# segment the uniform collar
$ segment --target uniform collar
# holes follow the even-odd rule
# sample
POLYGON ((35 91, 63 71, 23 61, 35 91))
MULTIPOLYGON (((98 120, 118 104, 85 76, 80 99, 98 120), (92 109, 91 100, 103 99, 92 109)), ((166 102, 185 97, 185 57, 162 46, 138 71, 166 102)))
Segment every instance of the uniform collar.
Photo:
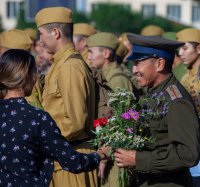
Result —
POLYGON ((53 62, 56 62, 63 58, 63 53, 64 55, 65 51, 69 51, 69 55, 75 51, 76 51, 73 43, 69 43, 67 44, 61 49, 56 53, 53 55, 53 62))
POLYGON ((106 77, 109 73, 111 71, 117 67, 118 66, 119 66, 115 60, 114 62, 113 62, 102 68, 102 71, 105 76, 106 77))

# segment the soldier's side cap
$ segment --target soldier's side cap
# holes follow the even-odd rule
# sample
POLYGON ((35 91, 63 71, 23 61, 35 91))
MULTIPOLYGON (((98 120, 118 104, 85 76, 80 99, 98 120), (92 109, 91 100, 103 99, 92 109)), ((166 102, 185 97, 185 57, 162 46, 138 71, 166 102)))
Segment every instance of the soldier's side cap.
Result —
POLYGON ((161 36, 167 39, 173 40, 176 41, 176 32, 166 32, 161 36))
POLYGON ((37 30, 36 30, 32 28, 28 28, 24 29, 24 30, 29 36, 33 41, 37 39, 37 30))
POLYGON ((141 31, 141 35, 148 36, 162 36, 164 32, 164 30, 160 27, 156 25, 148 25, 144 27, 141 31))
POLYGON ((116 50, 119 44, 118 38, 113 34, 111 33, 104 32, 101 32, 97 33, 87 38, 86 43, 87 41, 87 46, 90 47, 106 47, 116 50))
POLYGON ((37 27, 39 27, 46 24, 53 23, 72 23, 72 11, 69 9, 65 7, 49 7, 47 8, 42 9, 36 14, 35 19, 35 20, 37 27))
POLYGON ((28 34, 24 31, 16 29, 10 29, 12 30, 5 31, 1 33, 0 38, 0 43, 1 47, 3 47, 11 49, 19 49, 30 50, 32 45, 32 41, 28 34))
POLYGON ((75 25, 74 23, 73 34, 74 35, 79 35, 90 36, 96 33, 96 29, 92 26, 86 23, 76 23, 75 25))
POLYGON ((185 42, 195 42, 200 43, 200 30, 198 29, 190 28, 186 28, 188 29, 184 29, 176 33, 176 37, 178 41, 185 42))
POLYGON ((126 59, 129 60, 139 60, 150 57, 160 58, 164 58, 170 60, 174 60, 175 50, 185 44, 180 42, 179 42, 163 38, 164 37, 156 36, 143 36, 135 34, 130 34, 132 35, 128 35, 128 38, 131 43, 132 43, 133 47, 131 55, 126 59))
POLYGON ((116 50, 116 55, 122 58, 123 58, 128 54, 128 50, 122 42, 120 42, 118 48, 116 50))

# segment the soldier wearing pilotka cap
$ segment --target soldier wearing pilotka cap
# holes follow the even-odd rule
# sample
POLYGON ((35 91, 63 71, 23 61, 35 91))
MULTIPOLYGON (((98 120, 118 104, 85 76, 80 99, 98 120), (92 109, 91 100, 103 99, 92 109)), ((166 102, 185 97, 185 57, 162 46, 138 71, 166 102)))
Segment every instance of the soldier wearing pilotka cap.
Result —
MULTIPOLYGON (((63 7, 53 7, 49 8, 44 8, 37 13, 35 17, 37 27, 40 33, 40 40, 44 45, 48 52, 48 53, 53 54, 53 62, 45 78, 45 84, 43 94, 43 100, 42 104, 44 108, 53 118, 60 129, 62 134, 68 140, 75 150, 84 153, 88 153, 93 152, 88 141, 90 137, 93 126, 95 107, 95 84, 90 69, 76 50, 73 43, 73 29, 72 12, 70 9, 63 7)), ((95 170, 91 172, 77 175, 64 171, 56 162, 51 186, 56 187, 97 187, 97 176, 95 170)))
POLYGON ((102 69, 103 73, 104 76, 107 81, 109 86, 113 89, 116 89, 117 87, 122 88, 133 91, 132 90, 132 84, 131 82, 114 59, 114 58, 116 54, 116 50, 119 44, 118 38, 113 34, 112 33, 104 32, 100 32, 88 37, 87 41, 88 51, 89 51, 88 58, 92 63, 92 66, 99 69, 102 69))
MULTIPOLYGON (((133 73, 136 77, 139 84, 143 87, 147 87, 147 96, 152 97, 157 94, 162 96, 166 103, 168 103, 166 112, 163 115, 156 119, 149 119, 148 124, 152 135, 155 139, 155 142, 151 149, 138 151, 139 150, 128 150, 118 149, 114 154, 118 167, 134 167, 137 174, 139 186, 144 187, 148 186, 155 187, 192 187, 192 181, 189 168, 197 164, 199 156, 199 122, 197 113, 191 97, 182 85, 177 80, 172 73, 172 66, 175 50, 185 44, 155 36, 144 36, 132 34, 127 37, 133 45, 132 54, 128 57, 130 60, 134 60, 133 73)), ((162 108, 157 108, 157 96, 153 102, 146 103, 147 109, 156 110, 160 110, 157 112, 163 112, 162 108)))

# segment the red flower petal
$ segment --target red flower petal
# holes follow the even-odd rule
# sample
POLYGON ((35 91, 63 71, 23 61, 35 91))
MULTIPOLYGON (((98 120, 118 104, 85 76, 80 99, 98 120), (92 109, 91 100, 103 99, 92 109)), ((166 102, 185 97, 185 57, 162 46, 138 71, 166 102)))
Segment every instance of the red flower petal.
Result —
POLYGON ((97 126, 101 126, 102 125, 101 120, 97 119, 93 121, 93 125, 95 129, 97 126))
POLYGON ((102 124, 105 125, 109 124, 108 123, 108 120, 106 118, 102 118, 100 119, 102 124))

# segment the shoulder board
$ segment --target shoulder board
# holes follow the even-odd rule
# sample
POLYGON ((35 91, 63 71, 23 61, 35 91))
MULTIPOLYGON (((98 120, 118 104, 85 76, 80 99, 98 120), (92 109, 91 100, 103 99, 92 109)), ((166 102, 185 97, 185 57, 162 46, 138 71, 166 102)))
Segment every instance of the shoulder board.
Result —
POLYGON ((176 85, 170 85, 166 90, 168 93, 172 101, 176 99, 181 98, 183 97, 180 91, 176 85))

